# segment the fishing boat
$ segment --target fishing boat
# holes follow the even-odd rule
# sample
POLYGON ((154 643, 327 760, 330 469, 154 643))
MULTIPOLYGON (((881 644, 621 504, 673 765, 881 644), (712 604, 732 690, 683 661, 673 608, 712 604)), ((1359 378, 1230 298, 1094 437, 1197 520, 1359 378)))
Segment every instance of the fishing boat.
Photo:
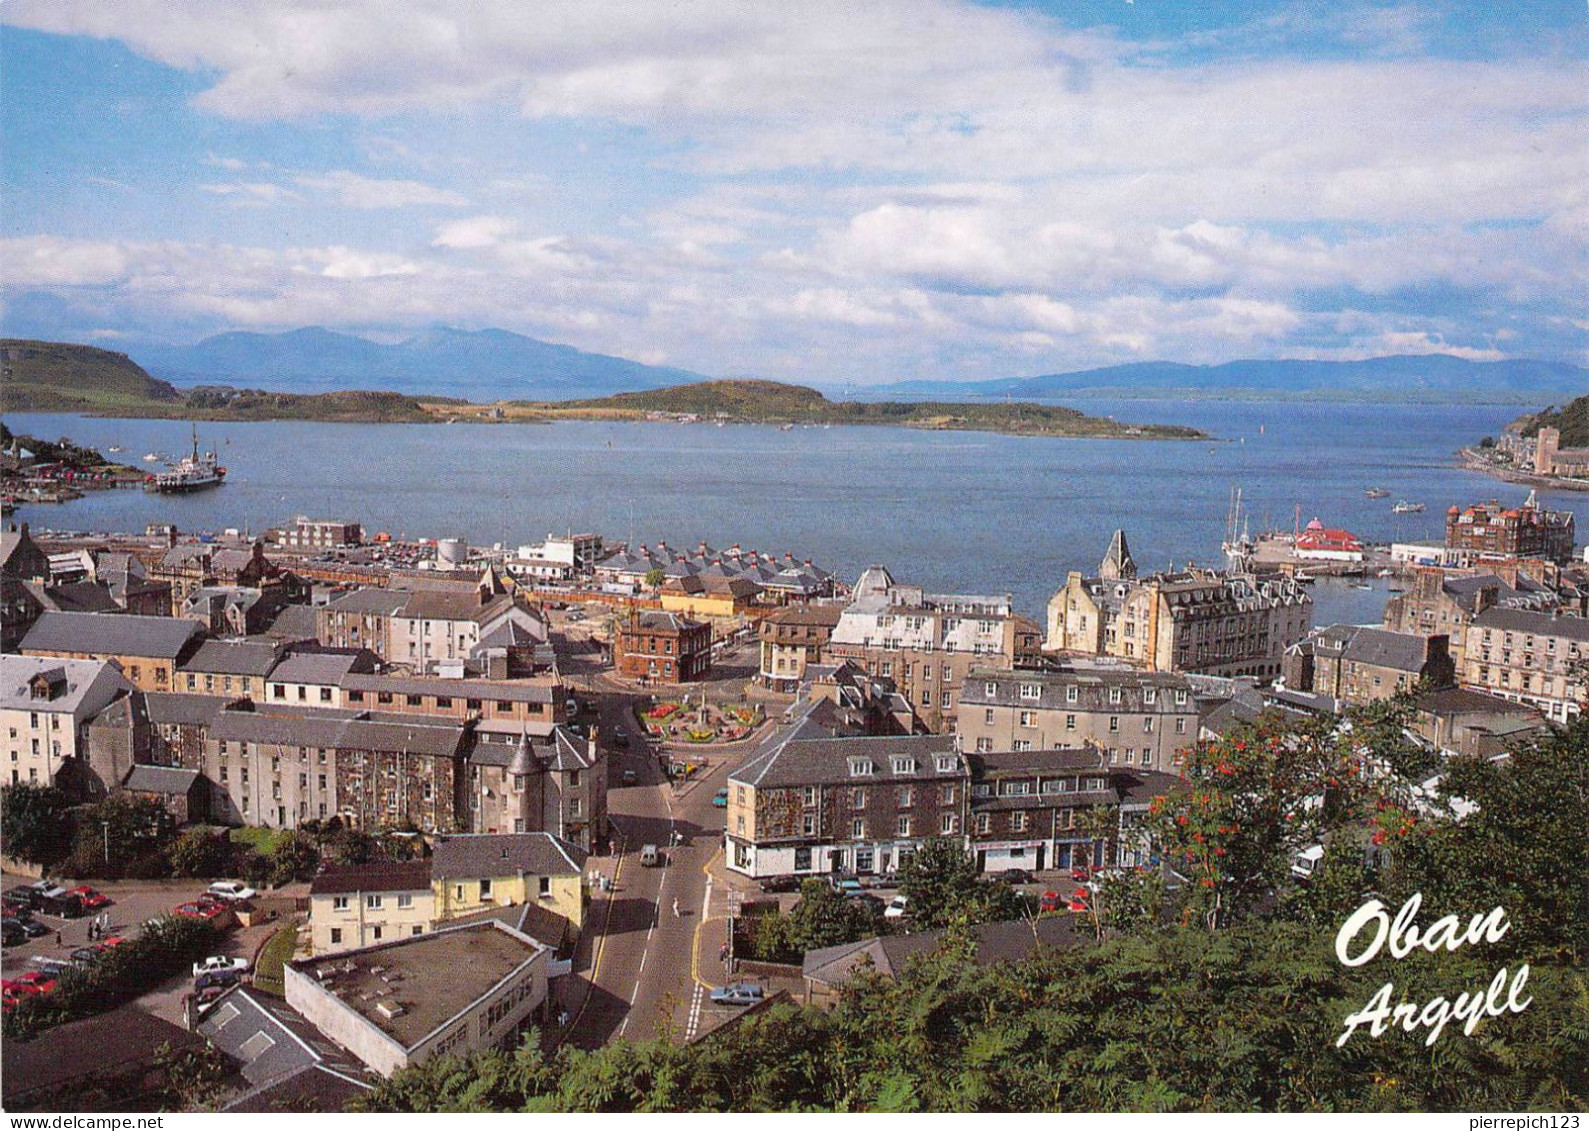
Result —
POLYGON ((1375 487, 1365 490, 1365 496, 1370 499, 1379 499, 1387 497, 1392 493, 1388 489, 1375 487))
POLYGON ((1414 503, 1403 500, 1395 504, 1392 509, 1393 513, 1400 514, 1420 513, 1426 510, 1425 504, 1421 503, 1414 503))
POLYGON ((218 457, 215 451, 200 453, 196 429, 194 424, 191 455, 185 457, 175 464, 168 464, 167 470, 149 475, 144 482, 145 490, 158 493, 185 493, 221 485, 228 470, 218 464, 218 457))

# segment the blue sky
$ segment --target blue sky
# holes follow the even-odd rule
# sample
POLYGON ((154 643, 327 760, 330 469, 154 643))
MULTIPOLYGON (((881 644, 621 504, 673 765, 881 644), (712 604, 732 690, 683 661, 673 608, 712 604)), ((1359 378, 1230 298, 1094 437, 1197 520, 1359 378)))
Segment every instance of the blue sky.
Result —
POLYGON ((493 327, 716 375, 853 383, 1031 374, 1150 359, 1209 363, 1244 357, 1351 357, 1432 352, 1589 362, 1589 7, 1584 2, 1275 4, 1100 0, 981 4, 926 0, 822 4, 483 5, 469 2, 322 5, 305 0, 85 3, 14 0, 1 8, 0 296, 6 333, 123 345, 318 324, 391 341, 428 326, 493 327))

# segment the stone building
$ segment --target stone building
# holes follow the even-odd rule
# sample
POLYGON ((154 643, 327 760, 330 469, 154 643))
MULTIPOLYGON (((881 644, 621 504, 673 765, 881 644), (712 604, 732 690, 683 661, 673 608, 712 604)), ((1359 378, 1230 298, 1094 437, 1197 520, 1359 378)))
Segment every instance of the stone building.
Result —
POLYGON ((825 664, 849 660, 874 677, 893 681, 899 693, 909 699, 920 721, 934 733, 952 733, 957 721, 960 691, 973 667, 1013 668, 1017 651, 1017 618, 1013 612, 1010 595, 927 594, 920 586, 899 585, 884 567, 874 565, 863 572, 821 655, 825 664))
POLYGON ((1315 631, 1286 652, 1283 681, 1288 689, 1328 696, 1343 703, 1358 705, 1390 699, 1403 692, 1451 687, 1456 683, 1457 668, 1449 652, 1449 638, 1441 633, 1427 636, 1352 625, 1337 625, 1315 631))
POLYGON ((986 669, 972 670, 960 697, 959 748, 969 753, 1040 751, 1091 745, 1104 752, 1106 763, 1165 771, 1179 764, 1183 750, 1197 741, 1198 705, 1189 678, 1179 674, 1139 671, 1124 667, 1077 663, 1056 671, 1005 671, 986 669))
POLYGON ((310 885, 310 913, 311 953, 318 956, 419 936, 433 929, 436 918, 430 860, 323 866, 310 885))
POLYGON ((477 741, 468 755, 469 832, 489 834, 547 832, 590 853, 604 849, 609 835, 607 812, 607 761, 595 738, 582 738, 559 726, 543 739, 533 741, 527 733, 516 736, 477 733, 477 741))
POLYGON ((1117 531, 1096 576, 1089 578, 1074 570, 1049 602, 1045 650, 1117 657, 1151 670, 1273 678, 1279 675, 1283 651, 1305 635, 1311 625, 1312 597, 1293 579, 1197 568, 1139 576, 1122 531, 1117 531))
POLYGON ((1464 666, 1467 632, 1474 616, 1490 608, 1507 608, 1548 613, 1560 606, 1560 598, 1552 589, 1524 574, 1514 572, 1512 582, 1489 572, 1459 576, 1439 567, 1418 568, 1407 591, 1393 595, 1387 603, 1382 626, 1388 631, 1429 636, 1439 634, 1449 637, 1448 650, 1459 672, 1464 666))
POLYGON ((73 659, 114 660, 134 687, 150 691, 169 691, 177 688, 176 672, 180 664, 196 651, 204 638, 204 629, 194 622, 172 617, 149 617, 115 614, 48 612, 42 614, 21 642, 20 650, 26 655, 73 659))
POLYGON ((1534 469, 1537 474, 1579 478, 1589 478, 1589 448, 1562 448, 1560 429, 1549 426, 1542 426, 1537 433, 1534 452, 1534 469))
POLYGON ((52 786, 67 767, 88 761, 90 721, 119 697, 124 697, 133 689, 115 664, 100 660, 69 660, 0 654, 0 739, 4 745, 4 761, 0 766, 5 784, 27 782, 52 786))
POLYGON ((1464 508, 1453 506, 1447 511, 1445 540, 1447 548, 1494 557, 1540 557, 1563 565, 1571 560, 1575 539, 1575 522, 1572 512, 1545 510, 1539 506, 1536 495, 1532 490, 1524 504, 1516 508, 1503 508, 1496 499, 1464 508))
POLYGON ((804 679, 808 665, 820 662, 821 654, 844 610, 839 605, 795 604, 764 617, 758 624, 759 652, 758 682, 779 691, 794 691, 804 679))
POLYGON ((1490 607, 1474 617, 1470 627, 1461 680, 1463 686, 1538 707, 1551 721, 1562 722, 1582 711, 1589 691, 1585 662, 1589 660, 1589 621, 1584 618, 1490 607))

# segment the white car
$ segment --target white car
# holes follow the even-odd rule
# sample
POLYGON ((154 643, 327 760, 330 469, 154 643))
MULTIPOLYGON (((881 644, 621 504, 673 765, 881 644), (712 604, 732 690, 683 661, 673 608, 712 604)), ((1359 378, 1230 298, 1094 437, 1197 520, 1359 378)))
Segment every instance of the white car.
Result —
POLYGON ((883 913, 885 918, 891 919, 902 918, 908 913, 908 897, 901 895, 896 895, 892 901, 888 904, 883 913))
POLYGON ((193 975, 196 979, 206 974, 217 973, 240 973, 245 972, 250 968, 247 960, 239 957, 211 956, 202 961, 194 964, 192 968, 193 975))
POLYGON ((218 881, 211 884, 207 890, 210 895, 223 900, 236 902, 248 900, 254 898, 257 894, 256 890, 238 881, 218 881))

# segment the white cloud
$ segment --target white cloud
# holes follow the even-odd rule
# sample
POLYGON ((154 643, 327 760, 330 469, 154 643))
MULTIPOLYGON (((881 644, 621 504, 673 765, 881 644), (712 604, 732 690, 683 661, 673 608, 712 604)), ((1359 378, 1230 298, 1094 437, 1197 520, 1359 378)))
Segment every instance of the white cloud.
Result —
POLYGON ((437 229, 431 246, 455 249, 476 249, 494 246, 518 228, 517 222, 511 219, 492 215, 482 215, 443 223, 437 229))
POLYGON ((208 183, 199 185, 200 191, 230 199, 239 204, 252 205, 269 205, 284 201, 303 200, 301 195, 274 183, 266 182, 249 182, 245 183, 208 183))
POLYGON ((319 174, 298 174, 293 180, 300 186, 329 194, 346 207, 371 210, 426 206, 466 207, 470 202, 468 198, 457 192, 410 180, 370 178, 347 170, 336 170, 319 174))
POLYGON ((46 236, 0 240, 0 277, 8 289, 18 290, 37 287, 70 287, 103 286, 124 281, 128 273, 128 259, 122 247, 109 242, 65 240, 46 236))

